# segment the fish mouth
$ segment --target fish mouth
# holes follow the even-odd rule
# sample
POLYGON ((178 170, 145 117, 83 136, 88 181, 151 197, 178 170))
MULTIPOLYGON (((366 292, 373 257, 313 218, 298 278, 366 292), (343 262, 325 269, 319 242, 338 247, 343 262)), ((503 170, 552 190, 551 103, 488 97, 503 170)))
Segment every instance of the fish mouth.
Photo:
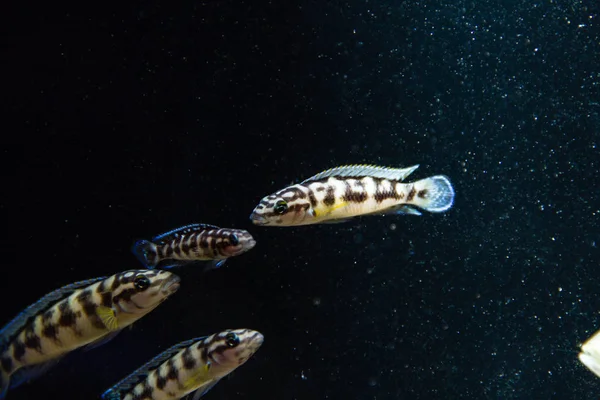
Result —
POLYGON ((264 341, 264 337, 261 333, 257 333, 256 337, 254 339, 255 348, 257 349, 262 345, 264 341))
POLYGON ((162 293, 168 296, 176 292, 180 287, 180 280, 179 276, 175 275, 171 275, 173 276, 171 277, 163 283, 161 290, 162 293))
POLYGON ((268 223, 267 219, 263 216, 262 216, 255 212, 252 212, 250 216, 250 219, 254 225, 264 225, 268 224, 268 223))

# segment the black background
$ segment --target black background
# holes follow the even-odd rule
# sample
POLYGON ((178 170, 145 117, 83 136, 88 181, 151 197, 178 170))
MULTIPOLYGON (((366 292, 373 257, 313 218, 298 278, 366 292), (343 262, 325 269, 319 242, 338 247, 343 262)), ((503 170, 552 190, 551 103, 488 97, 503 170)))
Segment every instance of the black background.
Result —
POLYGON ((600 327, 600 206, 597 185, 600 157, 600 7, 597 2, 438 1, 386 1, 237 1, 127 2, 115 7, 103 3, 27 5, 5 10, 1 60, 3 190, 0 205, 6 224, 1 242, 4 258, 0 289, 3 322, 46 293, 71 282, 140 267, 129 250, 134 239, 151 236, 195 221, 248 229, 259 242, 252 251, 205 275, 197 268, 178 269, 183 287, 171 299, 106 345, 85 353, 77 352, 37 381, 8 392, 9 400, 37 398, 92 399, 147 360, 174 343, 228 328, 255 328, 265 335, 265 344, 250 361, 210 391, 205 398, 220 399, 595 399, 600 391, 600 380, 577 361, 578 346, 600 327), (327 168, 352 162, 401 167, 420 164, 412 179, 443 173, 451 178, 457 194, 454 208, 444 214, 360 219, 344 224, 278 229, 252 226, 247 217, 261 197, 327 168))

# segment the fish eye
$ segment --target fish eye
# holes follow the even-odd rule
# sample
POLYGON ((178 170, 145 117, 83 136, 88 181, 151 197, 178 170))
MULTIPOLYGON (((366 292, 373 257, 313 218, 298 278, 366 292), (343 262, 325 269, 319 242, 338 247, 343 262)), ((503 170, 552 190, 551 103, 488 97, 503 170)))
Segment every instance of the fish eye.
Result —
POLYGON ((288 208, 287 202, 284 200, 278 200, 275 205, 274 208, 275 213, 279 214, 283 214, 288 208))
POLYGON ((240 342, 239 338, 235 333, 231 332, 225 336, 226 345, 230 348, 236 347, 240 342))
POLYGON ((231 245, 235 246, 239 244, 239 239, 237 235, 233 234, 229 237, 231 245))
POLYGON ((150 281, 147 277, 143 275, 138 275, 134 280, 134 287, 139 291, 143 291, 147 289, 151 285, 150 281))

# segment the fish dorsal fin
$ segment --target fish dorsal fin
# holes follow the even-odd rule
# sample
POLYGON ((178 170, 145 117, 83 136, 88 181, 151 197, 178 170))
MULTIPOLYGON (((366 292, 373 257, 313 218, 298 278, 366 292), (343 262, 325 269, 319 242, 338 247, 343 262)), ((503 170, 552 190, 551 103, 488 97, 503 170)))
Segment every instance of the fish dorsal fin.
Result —
POLYGON ((101 398, 105 400, 113 399, 114 393, 118 393, 130 390, 154 369, 183 349, 190 346, 199 341, 205 340, 208 336, 201 337, 195 338, 177 344, 167 349, 143 365, 102 394, 101 398))
POLYGON ((213 225, 207 224, 196 223, 194 224, 186 225, 153 237, 151 240, 157 244, 162 244, 162 242, 167 242, 182 235, 188 234, 205 230, 216 229, 221 229, 218 227, 213 225))
POLYGON ((62 287, 47 294, 24 310, 0 330, 0 345, 5 341, 9 340, 21 330, 29 321, 32 318, 51 307, 55 303, 67 297, 75 291, 93 284, 100 281, 107 279, 107 277, 99 277, 73 283, 62 287))
POLYGON ((320 180, 331 177, 366 177, 381 178, 398 181, 402 181, 408 177, 411 173, 419 167, 419 165, 415 165, 410 167, 400 169, 396 168, 390 168, 371 165, 347 165, 343 166, 332 168, 319 173, 303 181, 302 183, 307 183, 320 180))

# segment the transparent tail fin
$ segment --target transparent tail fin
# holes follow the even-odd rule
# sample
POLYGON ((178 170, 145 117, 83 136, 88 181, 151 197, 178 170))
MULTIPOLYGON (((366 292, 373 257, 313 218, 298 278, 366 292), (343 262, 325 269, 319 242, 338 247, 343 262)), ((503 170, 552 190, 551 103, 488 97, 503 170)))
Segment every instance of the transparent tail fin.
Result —
POLYGON ((451 183, 447 177, 442 175, 438 175, 414 182, 414 189, 416 192, 410 203, 427 211, 432 212, 442 212, 446 211, 452 207, 455 193, 451 183))

